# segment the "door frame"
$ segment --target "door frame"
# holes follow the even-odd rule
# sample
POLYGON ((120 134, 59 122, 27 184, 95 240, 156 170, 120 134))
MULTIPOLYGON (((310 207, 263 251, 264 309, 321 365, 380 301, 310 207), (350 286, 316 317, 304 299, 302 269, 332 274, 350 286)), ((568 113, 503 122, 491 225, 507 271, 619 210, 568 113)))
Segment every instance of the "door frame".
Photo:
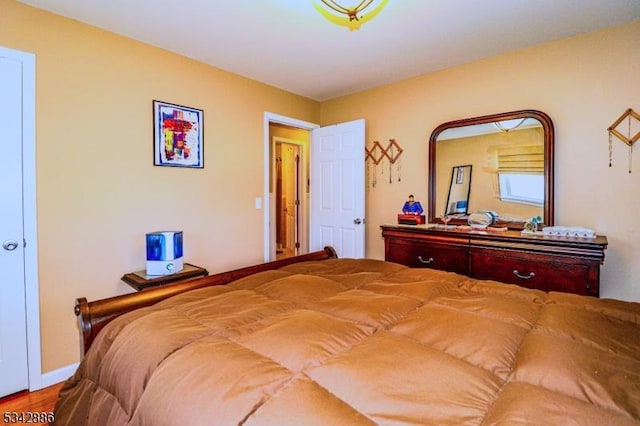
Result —
MULTIPOLYGON (((264 112, 264 158, 263 162, 264 174, 264 189, 263 194, 264 224, 263 228, 264 234, 263 257, 265 262, 271 261, 271 246, 270 242, 271 230, 271 217, 270 194, 269 190, 270 186, 271 169, 270 152, 271 142, 269 127, 269 123, 277 123, 306 130, 311 131, 320 127, 320 125, 269 112, 264 112)), ((309 160, 311 160, 311 148, 309 151, 309 160)))
POLYGON ((0 46, 0 55, 22 63, 23 86, 22 91, 23 99, 22 120, 22 159, 23 221, 24 243, 26 317, 28 381, 30 390, 37 390, 42 388, 40 316, 38 266, 37 225, 36 192, 36 132, 35 111, 36 98, 35 93, 36 87, 35 54, 6 48, 0 46))

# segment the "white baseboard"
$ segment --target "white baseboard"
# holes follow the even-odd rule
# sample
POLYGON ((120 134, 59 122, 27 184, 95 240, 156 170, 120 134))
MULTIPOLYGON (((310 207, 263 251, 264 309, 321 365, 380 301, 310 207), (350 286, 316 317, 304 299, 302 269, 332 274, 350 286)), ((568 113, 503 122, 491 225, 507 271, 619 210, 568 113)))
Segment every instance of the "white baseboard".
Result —
POLYGON ((30 391, 34 391, 57 384, 66 380, 74 374, 78 367, 80 363, 76 363, 47 373, 42 374, 41 378, 41 382, 37 388, 31 388, 30 391))

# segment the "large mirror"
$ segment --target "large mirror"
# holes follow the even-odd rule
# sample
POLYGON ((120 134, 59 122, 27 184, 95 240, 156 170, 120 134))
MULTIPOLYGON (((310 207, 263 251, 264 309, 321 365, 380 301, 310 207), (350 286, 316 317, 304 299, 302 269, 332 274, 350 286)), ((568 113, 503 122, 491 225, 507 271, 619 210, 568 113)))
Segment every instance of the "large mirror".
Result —
POLYGON ((466 223, 468 214, 482 210, 495 212, 498 218, 495 225, 521 230, 528 219, 540 217, 543 225, 550 226, 554 223, 553 195, 554 133, 553 124, 549 116, 542 112, 534 110, 522 110, 443 123, 434 130, 429 140, 429 186, 428 219, 430 223, 442 223, 444 217, 453 215, 452 223, 466 223))

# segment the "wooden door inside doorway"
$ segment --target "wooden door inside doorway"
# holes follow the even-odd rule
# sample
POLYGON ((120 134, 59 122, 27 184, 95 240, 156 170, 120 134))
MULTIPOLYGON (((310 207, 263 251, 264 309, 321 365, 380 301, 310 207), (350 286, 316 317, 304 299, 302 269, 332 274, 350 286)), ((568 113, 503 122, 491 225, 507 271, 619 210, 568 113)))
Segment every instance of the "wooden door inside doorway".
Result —
POLYGON ((301 163, 300 146, 288 143, 276 142, 275 171, 276 184, 275 188, 276 218, 276 258, 283 258, 297 255, 300 247, 299 235, 300 221, 301 175, 301 163))

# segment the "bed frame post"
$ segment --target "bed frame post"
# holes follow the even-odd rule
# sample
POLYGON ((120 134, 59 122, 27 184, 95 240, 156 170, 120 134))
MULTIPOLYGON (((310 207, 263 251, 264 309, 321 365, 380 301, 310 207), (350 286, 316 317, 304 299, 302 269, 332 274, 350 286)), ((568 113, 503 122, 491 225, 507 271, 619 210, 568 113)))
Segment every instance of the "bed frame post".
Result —
POLYGON ((76 299, 76 303, 74 308, 74 312, 77 317, 81 338, 81 354, 84 355, 91 343, 92 339, 91 335, 92 335, 91 329, 92 329, 91 317, 89 308, 89 304, 85 296, 80 298, 76 299))

